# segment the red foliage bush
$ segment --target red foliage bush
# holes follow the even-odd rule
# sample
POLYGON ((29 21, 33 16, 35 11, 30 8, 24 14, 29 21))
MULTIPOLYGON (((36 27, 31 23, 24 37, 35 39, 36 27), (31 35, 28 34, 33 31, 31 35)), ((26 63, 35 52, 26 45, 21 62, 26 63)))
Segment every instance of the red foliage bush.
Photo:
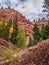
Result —
POLYGON ((6 47, 10 46, 9 45, 8 42, 0 38, 0 45, 2 45, 6 47))
POLYGON ((49 39, 45 41, 43 41, 39 44, 35 45, 37 46, 31 47, 23 52, 22 52, 21 56, 22 54, 22 58, 21 62, 16 63, 16 65, 49 65, 49 39))

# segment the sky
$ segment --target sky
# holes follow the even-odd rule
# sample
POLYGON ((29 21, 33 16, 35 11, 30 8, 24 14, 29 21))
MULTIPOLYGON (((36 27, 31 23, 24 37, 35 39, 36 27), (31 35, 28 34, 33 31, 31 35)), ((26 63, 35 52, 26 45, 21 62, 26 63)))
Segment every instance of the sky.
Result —
POLYGON ((46 13, 44 13, 42 12, 43 8, 42 9, 43 3, 44 0, 0 0, 0 9, 2 7, 7 8, 9 6, 14 9, 21 13, 22 13, 22 15, 26 17, 28 19, 32 21, 32 20, 44 17, 46 17, 46 13))

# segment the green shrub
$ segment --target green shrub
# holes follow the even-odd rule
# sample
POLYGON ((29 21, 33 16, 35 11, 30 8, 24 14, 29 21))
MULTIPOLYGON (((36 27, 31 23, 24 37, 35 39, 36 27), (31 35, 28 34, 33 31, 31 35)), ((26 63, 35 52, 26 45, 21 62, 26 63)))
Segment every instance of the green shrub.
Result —
POLYGON ((14 53, 14 51, 10 49, 8 49, 8 50, 4 52, 2 59, 2 60, 6 60, 11 58, 11 57, 14 53))
POLYGON ((26 43, 25 45, 26 41, 26 34, 24 29, 22 28, 21 27, 18 31, 17 39, 17 43, 18 47, 22 49, 26 47, 26 43))

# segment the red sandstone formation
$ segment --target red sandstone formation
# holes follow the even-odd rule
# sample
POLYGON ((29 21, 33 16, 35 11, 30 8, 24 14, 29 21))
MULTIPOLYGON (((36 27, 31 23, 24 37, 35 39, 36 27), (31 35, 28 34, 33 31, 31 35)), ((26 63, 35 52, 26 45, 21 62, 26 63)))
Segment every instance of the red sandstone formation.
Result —
POLYGON ((13 48, 11 49, 16 50, 18 48, 16 46, 11 43, 10 43, 5 40, 1 38, 0 39, 0 47, 3 46, 6 48, 13 48))
MULTIPOLYGON (((49 65, 49 39, 47 40, 45 40, 34 46, 22 51, 19 53, 20 57, 21 58, 17 59, 16 58, 9 62, 10 63, 5 63, 5 65, 49 65)), ((3 63, 3 65, 4 65, 4 64, 3 63)))
POLYGON ((2 45, 6 47, 10 47, 9 46, 8 42, 0 38, 0 45, 2 45))
POLYGON ((1 20, 5 20, 7 23, 9 19, 13 19, 12 20, 17 16, 18 20, 18 26, 24 28, 26 32, 26 35, 31 35, 32 34, 32 30, 33 26, 31 22, 24 17, 26 16, 21 16, 23 15, 15 10, 11 9, 0 9, 0 18, 1 20))
MULTIPOLYGON (((9 19, 12 19, 12 21, 15 17, 16 15, 18 19, 18 26, 24 28, 26 32, 26 35, 30 36, 31 34, 32 36, 33 30, 32 32, 34 25, 35 24, 31 22, 24 17, 26 16, 21 16, 23 15, 15 10, 11 9, 6 8, 8 9, 0 9, 0 18, 1 20, 5 20, 7 23, 9 19)), ((40 29, 41 29, 43 24, 45 24, 43 25, 47 24, 47 20, 43 20, 45 21, 39 22, 36 23, 39 28, 40 29)))
POLYGON ((43 21, 40 22, 40 21, 36 23, 39 29, 41 30, 43 24, 44 25, 45 25, 49 22, 47 20, 43 20, 43 21))

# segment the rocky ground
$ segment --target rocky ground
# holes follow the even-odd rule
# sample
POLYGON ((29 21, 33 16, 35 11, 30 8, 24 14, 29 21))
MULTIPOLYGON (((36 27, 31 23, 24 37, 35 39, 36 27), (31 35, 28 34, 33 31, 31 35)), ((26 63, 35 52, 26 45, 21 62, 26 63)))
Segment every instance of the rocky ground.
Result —
POLYGON ((34 47, 30 47, 30 48, 24 51, 23 51, 21 55, 22 55, 22 61, 21 61, 15 64, 18 65, 49 65, 49 39, 45 41, 43 41, 35 46, 34 47))
POLYGON ((9 63, 5 64, 2 65, 7 65, 8 64, 9 65, 49 65, 49 39, 45 41, 43 41, 40 43, 34 46, 20 52, 17 54, 21 57, 17 58, 16 58, 10 61, 9 63))

